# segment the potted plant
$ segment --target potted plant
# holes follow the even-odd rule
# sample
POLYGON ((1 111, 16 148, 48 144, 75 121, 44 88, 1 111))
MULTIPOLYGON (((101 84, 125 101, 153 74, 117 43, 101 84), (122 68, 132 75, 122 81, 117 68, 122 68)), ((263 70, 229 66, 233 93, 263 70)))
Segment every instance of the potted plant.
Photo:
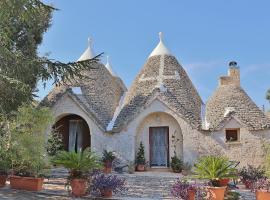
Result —
POLYGON ((181 173, 183 168, 183 161, 174 154, 173 158, 172 156, 171 159, 171 167, 174 173, 181 173))
POLYGON ((104 164, 104 173, 111 173, 112 171, 112 162, 115 160, 116 156, 115 157, 114 152, 105 150, 104 149, 102 157, 102 161, 104 164))
POLYGON ((142 142, 140 142, 140 145, 137 153, 136 160, 136 170, 140 172, 143 171, 145 171, 145 164, 146 164, 144 152, 144 146, 142 142))
POLYGON ((256 200, 266 200, 270 199, 270 181, 266 178, 260 178, 262 179, 258 179, 255 183, 254 181, 251 187, 252 191, 256 193, 256 200))
POLYGON ((205 185, 201 184, 194 184, 190 183, 186 180, 177 179, 177 181, 172 185, 171 192, 172 196, 179 199, 191 200, 195 200, 195 196, 197 200, 202 199, 207 196, 207 191, 202 187, 205 185))
POLYGON ((239 170, 239 175, 241 179, 241 180, 244 184, 247 189, 251 189, 252 184, 258 180, 264 178, 265 176, 265 171, 261 166, 255 167, 248 165, 247 167, 243 167, 243 168, 239 170))
POLYGON ((87 191, 89 174, 93 171, 91 170, 97 169, 101 167, 99 160, 94 153, 92 153, 88 147, 84 151, 80 151, 76 152, 75 151, 69 152, 65 151, 61 151, 52 159, 52 163, 56 165, 65 167, 69 171, 69 175, 67 179, 67 185, 70 185, 72 190, 72 194, 77 197, 80 197, 85 195, 87 191))
POLYGON ((228 178, 235 178, 237 173, 237 169, 235 168, 235 164, 229 161, 227 158, 219 156, 220 157, 214 156, 202 156, 194 165, 194 167, 193 172, 195 177, 201 179, 205 179, 209 180, 209 185, 208 189, 211 195, 211 199, 220 200, 224 199, 225 189, 226 191, 226 186, 221 186, 219 180, 225 179, 228 178))
POLYGON ((124 178, 120 178, 115 175, 110 175, 98 172, 91 177, 92 192, 97 195, 98 194, 103 197, 107 198, 111 198, 113 194, 114 192, 115 194, 126 190, 128 188, 125 188, 126 181, 124 178))
POLYGON ((51 121, 52 117, 50 110, 47 108, 36 108, 32 105, 24 106, 20 107, 13 120, 11 120, 9 124, 10 138, 9 144, 12 175, 10 177, 10 184, 11 188, 16 189, 20 189, 34 191, 38 191, 42 189, 43 183, 43 177, 47 172, 50 167, 49 163, 47 158, 45 145, 46 143, 46 137, 44 133, 51 121))

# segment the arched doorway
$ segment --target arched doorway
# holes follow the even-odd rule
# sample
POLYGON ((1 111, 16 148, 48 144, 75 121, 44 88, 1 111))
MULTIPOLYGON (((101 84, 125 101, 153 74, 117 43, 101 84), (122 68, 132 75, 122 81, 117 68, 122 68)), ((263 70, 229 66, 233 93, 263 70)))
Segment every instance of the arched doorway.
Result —
POLYGON ((81 117, 77 115, 73 114, 70 114, 60 118, 54 125, 53 127, 56 131, 58 133, 62 135, 63 142, 64 148, 67 151, 74 151, 83 150, 88 147, 90 147, 91 142, 90 131, 90 130, 86 121, 81 117))
POLYGON ((136 151, 138 148, 141 141, 145 148, 145 155, 146 159, 149 163, 150 167, 155 168, 159 168, 170 167, 171 158, 175 155, 183 160, 183 137, 181 128, 177 121, 174 117, 169 114, 162 112, 156 112, 148 115, 143 119, 137 128, 136 141, 136 151))

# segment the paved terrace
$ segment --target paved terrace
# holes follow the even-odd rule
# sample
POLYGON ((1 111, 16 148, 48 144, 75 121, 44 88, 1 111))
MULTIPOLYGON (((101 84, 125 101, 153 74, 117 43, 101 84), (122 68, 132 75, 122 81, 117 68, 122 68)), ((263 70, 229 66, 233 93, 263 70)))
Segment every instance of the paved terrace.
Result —
MULTIPOLYGON (((127 179, 128 192, 114 196, 112 199, 127 200, 154 200, 169 199, 173 199, 170 193, 170 188, 176 179, 180 177, 179 174, 172 173, 168 172, 153 172, 137 172, 134 174, 122 174, 118 175, 127 179)), ((44 190, 37 192, 30 192, 17 190, 13 190, 9 188, 9 184, 4 188, 0 189, 0 199, 3 200, 50 200, 55 199, 60 200, 83 199, 102 199, 91 196, 87 196, 83 198, 72 198, 69 194, 65 188, 65 183, 66 171, 57 169, 59 170, 53 170, 52 174, 53 178, 49 179, 45 179, 44 190)), ((245 190, 243 185, 240 185, 238 191, 241 195, 241 199, 246 200, 255 200, 254 194, 247 190, 245 190)))

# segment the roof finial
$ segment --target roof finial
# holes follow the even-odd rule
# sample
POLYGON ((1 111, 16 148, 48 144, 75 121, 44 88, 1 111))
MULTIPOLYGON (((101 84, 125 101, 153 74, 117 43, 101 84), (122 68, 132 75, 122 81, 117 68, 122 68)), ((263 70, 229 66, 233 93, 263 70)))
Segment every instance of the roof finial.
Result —
POLYGON ((88 37, 88 46, 91 47, 92 45, 92 38, 90 37, 88 37))
POLYGON ((163 33, 161 32, 159 32, 159 37, 160 41, 163 41, 163 33))

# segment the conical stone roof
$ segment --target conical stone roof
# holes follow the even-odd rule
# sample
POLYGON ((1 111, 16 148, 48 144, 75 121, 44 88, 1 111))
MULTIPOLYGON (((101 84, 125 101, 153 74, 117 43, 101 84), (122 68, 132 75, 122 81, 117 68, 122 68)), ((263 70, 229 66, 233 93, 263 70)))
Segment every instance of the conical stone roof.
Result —
POLYGON ((162 101, 171 108, 175 110, 178 114, 183 116, 183 119, 187 120, 193 127, 198 128, 200 125, 201 117, 200 119, 202 101, 199 95, 185 71, 174 56, 166 52, 169 52, 165 46, 158 44, 163 47, 161 51, 157 48, 153 51, 140 72, 137 76, 127 93, 123 104, 122 109, 117 118, 114 127, 116 128, 120 128, 136 117, 137 114, 143 109, 146 104, 154 98, 162 99, 162 101), (166 51, 162 50, 166 49, 166 51))
POLYGON ((270 121, 268 117, 261 111, 244 90, 241 88, 240 84, 233 83, 229 84, 220 85, 213 94, 208 101, 206 105, 206 125, 207 123, 210 130, 219 130, 223 127, 227 120, 231 119, 233 117, 240 121, 241 125, 242 124, 250 130, 261 130, 270 128, 270 121))

